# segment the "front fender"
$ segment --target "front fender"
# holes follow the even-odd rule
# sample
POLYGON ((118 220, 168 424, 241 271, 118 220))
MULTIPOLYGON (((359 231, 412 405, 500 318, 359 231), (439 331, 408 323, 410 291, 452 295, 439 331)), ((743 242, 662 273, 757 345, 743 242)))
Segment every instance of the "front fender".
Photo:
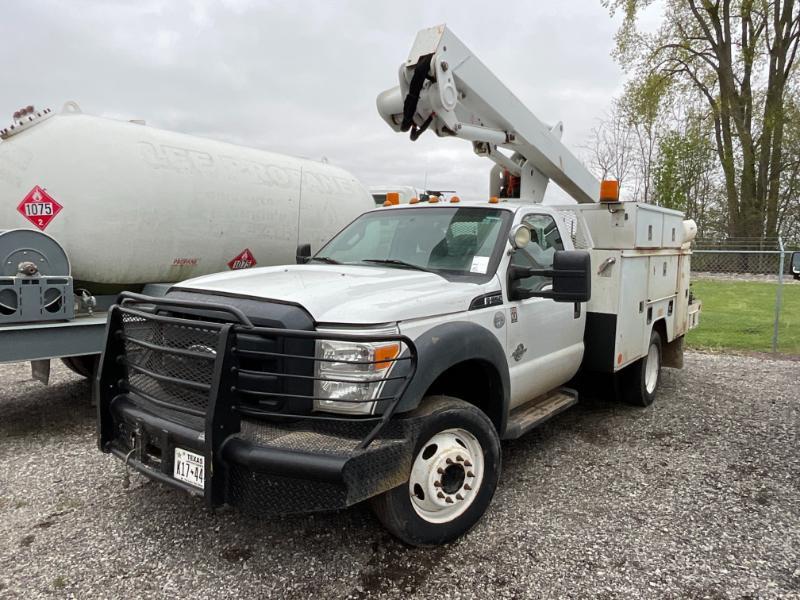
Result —
POLYGON ((504 432, 510 397, 510 380, 508 366, 503 347, 493 334, 475 323, 457 321, 441 324, 431 329, 413 340, 417 351, 417 366, 416 373, 403 394, 397 412, 406 412, 417 408, 428 390, 440 375, 457 364, 471 360, 480 360, 492 365, 499 374, 502 386, 502 405, 500 430, 504 432))

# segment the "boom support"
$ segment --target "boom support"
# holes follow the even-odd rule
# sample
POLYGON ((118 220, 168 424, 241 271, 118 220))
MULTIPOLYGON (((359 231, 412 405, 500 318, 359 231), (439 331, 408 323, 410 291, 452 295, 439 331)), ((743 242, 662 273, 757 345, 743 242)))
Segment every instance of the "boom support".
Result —
POLYGON ((552 129, 545 126, 444 24, 418 32, 408 58, 400 67, 399 76, 400 85, 385 91, 378 96, 377 103, 380 114, 395 131, 410 131, 412 141, 430 126, 438 136, 453 136, 472 141, 475 152, 495 161, 490 188, 492 195, 516 196, 534 203, 542 203, 548 181, 552 179, 579 203, 596 203, 599 198, 599 182, 560 140, 563 127, 560 122, 552 129), (511 156, 501 152, 500 148, 511 151, 511 156), (501 184, 500 173, 505 176, 501 184))

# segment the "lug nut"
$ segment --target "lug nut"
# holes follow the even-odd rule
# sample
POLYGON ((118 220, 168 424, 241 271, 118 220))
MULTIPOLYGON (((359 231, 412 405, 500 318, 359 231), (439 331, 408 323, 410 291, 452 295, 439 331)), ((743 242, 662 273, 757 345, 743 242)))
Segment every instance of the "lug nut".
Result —
POLYGON ((464 489, 468 491, 472 490, 472 487, 468 484, 465 483, 463 487, 464 487, 464 489))
POLYGON ((463 463, 464 459, 461 455, 457 455, 456 460, 463 463))
POLYGON ((446 503, 452 503, 454 502, 452 498, 450 497, 448 497, 445 499, 446 503))
POLYGON ((437 473, 440 474, 444 474, 444 469, 440 467, 440 468, 437 469, 437 473))
POLYGON ((472 467, 473 465, 468 459, 464 464, 465 467, 472 467))
POLYGON ((434 487, 440 488, 442 485, 440 481, 435 481, 433 485, 434 485, 434 487))
POLYGON ((446 460, 446 464, 453 464, 453 463, 452 459, 448 458, 446 460))
POLYGON ((472 471, 468 471, 467 474, 468 477, 473 477, 475 476, 473 472, 472 471))
POLYGON ((456 499, 461 500, 462 500, 465 498, 459 493, 456 494, 456 499))
POLYGON ((439 493, 438 491, 437 497, 439 498, 443 498, 445 497, 444 493, 440 491, 439 493))

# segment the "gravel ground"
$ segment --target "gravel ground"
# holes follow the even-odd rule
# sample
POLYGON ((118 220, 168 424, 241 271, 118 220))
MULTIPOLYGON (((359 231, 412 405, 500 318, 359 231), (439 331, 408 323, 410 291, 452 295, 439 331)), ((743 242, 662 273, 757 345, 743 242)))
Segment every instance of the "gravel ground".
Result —
POLYGON ((800 550, 799 363, 742 356, 689 353, 684 371, 665 370, 660 398, 650 409, 633 409, 600 399, 585 401, 516 442, 504 444, 504 471, 495 500, 481 523, 464 538, 446 547, 411 550, 387 535, 364 506, 330 514, 257 521, 232 511, 206 512, 199 501, 135 475, 125 490, 120 462, 96 450, 88 385, 60 367, 49 389, 29 380, 25 364, 0 367, 0 597, 156 597, 329 598, 407 597, 416 598, 530 597, 553 598, 800 598, 800 550))

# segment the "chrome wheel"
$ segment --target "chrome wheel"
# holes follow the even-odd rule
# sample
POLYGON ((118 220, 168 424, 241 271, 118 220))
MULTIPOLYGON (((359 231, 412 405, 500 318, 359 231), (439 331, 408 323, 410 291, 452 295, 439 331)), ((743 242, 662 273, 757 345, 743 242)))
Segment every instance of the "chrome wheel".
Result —
POLYGON ((484 472, 484 454, 480 443, 475 436, 465 429, 456 428, 443 431, 435 435, 421 447, 413 463, 408 489, 415 512, 423 519, 431 523, 443 523, 453 520, 465 512, 474 500, 483 480, 484 472))
POLYGON ((648 394, 653 394, 656 388, 658 382, 660 367, 660 353, 656 344, 651 344, 647 355, 645 369, 645 387, 648 394))

